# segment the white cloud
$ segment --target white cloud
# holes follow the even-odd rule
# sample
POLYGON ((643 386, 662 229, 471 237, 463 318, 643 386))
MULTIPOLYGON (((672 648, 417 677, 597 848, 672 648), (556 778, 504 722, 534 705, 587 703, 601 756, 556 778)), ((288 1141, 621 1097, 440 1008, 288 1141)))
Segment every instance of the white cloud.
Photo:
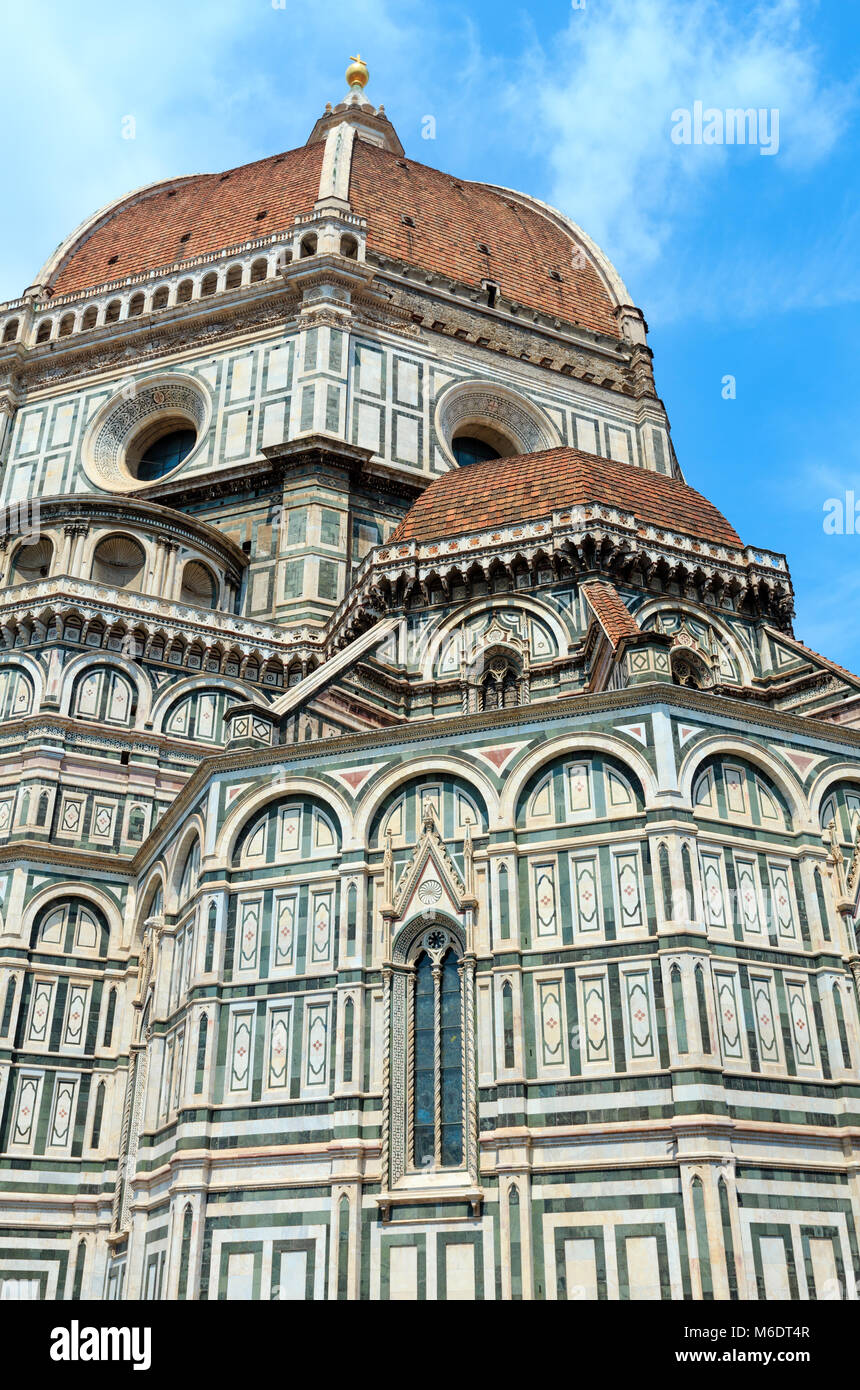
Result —
POLYGON ((548 146, 552 172, 552 201, 572 214, 619 263, 625 277, 645 272, 659 260, 677 232, 724 184, 738 163, 746 163, 745 177, 771 178, 770 165, 780 163, 780 175, 795 174, 826 157, 839 137, 853 99, 852 93, 823 80, 817 54, 803 36, 799 0, 762 0, 745 10, 709 0, 602 0, 570 13, 569 23, 548 51, 534 43, 508 101, 527 102, 537 113, 532 135, 536 153, 548 146), (671 143, 671 113, 677 108, 691 109, 696 101, 723 111, 735 107, 776 108, 780 114, 779 154, 765 159, 756 150, 701 145, 679 146, 671 143))

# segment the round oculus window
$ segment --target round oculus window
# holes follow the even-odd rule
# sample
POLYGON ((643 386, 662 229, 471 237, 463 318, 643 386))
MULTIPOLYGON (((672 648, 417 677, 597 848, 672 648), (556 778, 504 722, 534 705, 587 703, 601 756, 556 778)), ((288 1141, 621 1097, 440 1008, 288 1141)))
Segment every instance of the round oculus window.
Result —
POLYGON ((84 439, 82 459, 87 475, 96 486, 112 492, 128 492, 168 477, 184 464, 205 436, 212 416, 211 400, 205 385, 194 378, 177 374, 135 383, 133 390, 121 393, 105 403, 92 422, 84 439))

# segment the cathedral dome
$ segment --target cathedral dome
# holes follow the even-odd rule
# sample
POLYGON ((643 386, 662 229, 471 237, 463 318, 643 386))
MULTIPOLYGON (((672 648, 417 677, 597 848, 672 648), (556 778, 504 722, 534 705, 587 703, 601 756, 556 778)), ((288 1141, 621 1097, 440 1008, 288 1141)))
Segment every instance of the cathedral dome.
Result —
MULTIPOLYGON (((367 221, 367 255, 453 283, 486 300, 489 286, 509 303, 615 338, 622 336, 616 310, 630 300, 619 277, 604 256, 574 224, 536 200, 502 188, 460 179, 403 157, 395 136, 386 145, 359 136, 353 142, 346 195, 351 213, 367 221)), ((260 238, 293 231, 296 217, 311 218, 325 196, 326 134, 338 112, 321 119, 306 146, 227 171, 169 180, 134 192, 103 209, 72 233, 44 267, 38 280, 55 296, 79 294, 105 284, 180 267, 260 238)))

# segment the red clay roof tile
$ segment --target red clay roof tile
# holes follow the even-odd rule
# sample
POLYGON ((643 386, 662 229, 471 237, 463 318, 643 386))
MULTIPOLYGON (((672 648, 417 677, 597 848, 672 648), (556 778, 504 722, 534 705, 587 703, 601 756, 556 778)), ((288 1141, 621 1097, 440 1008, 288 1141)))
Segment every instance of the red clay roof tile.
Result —
MULTIPOLYGON (((353 210, 368 220, 368 247, 380 254, 441 275, 479 290, 484 279, 497 282, 503 295, 524 305, 613 336, 619 336, 613 303, 593 265, 573 266, 573 241, 547 217, 482 184, 462 181, 357 139, 352 159, 350 193, 353 210), (403 214, 413 217, 414 227, 403 224, 403 214)), ((218 174, 200 175, 160 186, 119 206, 68 252, 53 278, 54 295, 78 292, 137 273, 215 252, 262 235, 291 229, 296 214, 312 212, 317 197, 324 144, 320 142, 218 174)))
POLYGON ((394 532, 391 541, 427 541, 545 517, 563 507, 593 503, 633 513, 641 523, 675 531, 707 543, 739 547, 743 544, 733 527, 707 499, 678 479, 565 447, 453 469, 430 484, 394 532))
POLYGON ((588 603, 614 649, 623 637, 641 637, 641 629, 623 601, 614 586, 604 581, 591 580, 582 585, 582 589, 588 603))

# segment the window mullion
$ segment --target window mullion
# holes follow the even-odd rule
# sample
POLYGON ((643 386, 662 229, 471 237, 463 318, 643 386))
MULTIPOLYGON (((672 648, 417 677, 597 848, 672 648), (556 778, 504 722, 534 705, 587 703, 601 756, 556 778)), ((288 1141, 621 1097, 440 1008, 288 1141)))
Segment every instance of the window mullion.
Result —
POLYGON ((434 1163, 437 1168, 441 1167, 442 1158, 441 1105, 442 1062, 441 1025, 441 964, 435 959, 432 965, 432 972, 434 987, 434 1163))

